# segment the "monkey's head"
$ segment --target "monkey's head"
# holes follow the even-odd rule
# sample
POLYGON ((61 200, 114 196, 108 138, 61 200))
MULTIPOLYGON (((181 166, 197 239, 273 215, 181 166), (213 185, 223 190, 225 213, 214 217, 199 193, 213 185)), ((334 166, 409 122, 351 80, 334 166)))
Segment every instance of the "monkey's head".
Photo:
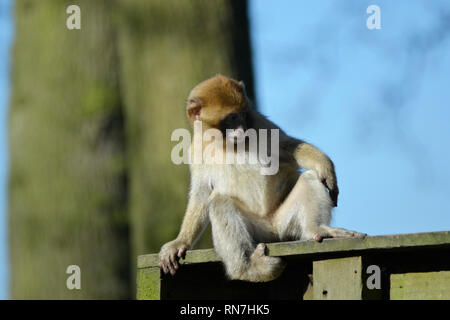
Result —
POLYGON ((247 115, 249 108, 249 101, 246 94, 243 81, 239 82, 221 75, 217 75, 202 82, 192 89, 189 95, 186 108, 188 117, 192 123, 196 120, 201 120, 205 128, 214 128, 219 129, 227 140, 234 143, 242 141, 247 127, 247 115))

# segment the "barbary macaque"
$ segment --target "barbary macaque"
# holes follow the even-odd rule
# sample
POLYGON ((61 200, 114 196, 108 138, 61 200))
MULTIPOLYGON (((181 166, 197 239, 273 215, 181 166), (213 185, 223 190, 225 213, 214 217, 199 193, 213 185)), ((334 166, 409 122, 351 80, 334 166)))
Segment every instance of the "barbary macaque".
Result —
POLYGON ((240 151, 247 155, 255 151, 246 145, 249 137, 246 133, 252 129, 256 132, 276 130, 278 141, 270 141, 271 134, 257 135, 257 146, 278 144, 278 150, 269 156, 278 156, 279 166, 275 174, 263 174, 260 169, 268 165, 262 161, 256 164, 242 163, 190 163, 191 181, 188 205, 180 231, 176 239, 163 245, 159 254, 159 265, 165 273, 175 274, 179 266, 178 260, 191 248, 207 224, 211 222, 214 248, 225 264, 226 272, 230 279, 257 282, 271 281, 279 276, 283 271, 285 264, 281 258, 265 255, 265 243, 270 242, 293 240, 314 240, 319 242, 326 238, 364 237, 365 234, 329 226, 332 208, 337 205, 339 191, 333 162, 323 153, 312 145, 301 140, 290 137, 269 120, 253 109, 246 94, 244 84, 224 76, 218 75, 202 82, 192 89, 187 100, 187 115, 191 123, 201 122, 202 132, 194 132, 194 138, 189 150, 193 158, 196 143, 201 142, 203 151, 207 147, 225 155, 238 153, 236 146, 244 144, 240 151), (225 139, 205 141, 203 134, 206 130, 217 130, 225 139))

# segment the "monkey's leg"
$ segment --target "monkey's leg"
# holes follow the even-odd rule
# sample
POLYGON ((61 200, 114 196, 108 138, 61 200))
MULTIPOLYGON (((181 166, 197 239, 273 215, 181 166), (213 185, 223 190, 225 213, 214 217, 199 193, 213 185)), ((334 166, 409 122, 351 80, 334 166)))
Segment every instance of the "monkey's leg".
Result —
POLYGON ((366 235, 357 232, 338 228, 329 227, 329 223, 331 218, 332 202, 330 197, 315 171, 310 170, 303 173, 299 178, 293 189, 274 215, 273 224, 281 240, 313 240, 320 241, 324 238, 364 237, 366 235))
POLYGON ((265 255, 265 246, 262 242, 255 247, 252 229, 247 217, 243 216, 231 198, 216 195, 210 200, 209 207, 209 212, 212 229, 212 233, 215 250, 222 259, 225 265, 227 274, 230 279, 257 282, 269 281, 278 277, 283 271, 285 264, 279 257, 270 257, 265 255))

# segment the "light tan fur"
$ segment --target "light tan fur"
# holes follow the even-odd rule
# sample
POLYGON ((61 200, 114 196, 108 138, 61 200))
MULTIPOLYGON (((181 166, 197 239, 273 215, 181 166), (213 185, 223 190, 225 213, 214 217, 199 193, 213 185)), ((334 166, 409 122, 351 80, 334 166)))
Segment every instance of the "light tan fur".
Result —
MULTIPOLYGON (((274 175, 264 175, 260 174, 261 164, 191 164, 191 187, 188 205, 179 234, 176 239, 165 244, 161 249, 159 256, 159 263, 164 272, 174 274, 179 267, 178 261, 192 245, 210 220, 212 226, 213 240, 215 249, 225 264, 227 274, 230 278, 255 282, 269 281, 279 277, 285 265, 281 258, 265 256, 265 242, 292 240, 313 240, 320 241, 324 238, 337 237, 363 237, 363 234, 338 228, 329 227, 332 207, 337 205, 338 187, 333 163, 326 155, 310 144, 288 136, 280 129, 279 171, 274 175), (301 175, 299 169, 305 170, 301 175)), ((222 119, 231 113, 241 110, 246 111, 253 129, 279 129, 276 125, 251 108, 242 83, 219 75, 198 84, 190 93, 187 104, 187 115, 191 121, 200 120, 203 125, 203 130, 217 127, 222 119)), ((195 132, 191 152, 197 142, 202 140, 195 132)), ((213 148, 224 148, 220 144, 213 148)), ((203 149, 209 144, 203 142, 203 149)))

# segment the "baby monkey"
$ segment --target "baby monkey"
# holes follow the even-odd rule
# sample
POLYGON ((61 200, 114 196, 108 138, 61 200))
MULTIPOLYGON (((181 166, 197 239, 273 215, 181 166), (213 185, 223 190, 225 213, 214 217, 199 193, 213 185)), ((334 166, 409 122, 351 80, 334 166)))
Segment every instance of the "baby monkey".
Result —
MULTIPOLYGON (((176 239, 163 245, 159 254, 159 265, 165 273, 175 274, 179 266, 178 260, 191 248, 208 223, 211 222, 214 248, 223 261, 229 279, 257 282, 271 281, 281 274, 285 265, 281 258, 266 256, 264 243, 291 240, 310 240, 321 241, 325 238, 365 237, 365 234, 329 226, 332 208, 337 205, 339 191, 333 162, 323 153, 312 145, 301 140, 290 137, 274 124, 252 108, 242 83, 221 75, 217 75, 198 84, 189 94, 186 111, 190 122, 200 121, 202 125, 202 132, 194 132, 194 138, 190 148, 191 158, 197 143, 201 142, 203 149, 208 147, 225 153, 237 153, 236 148, 225 148, 230 143, 237 145, 246 142, 246 132, 251 129, 279 130, 279 147, 276 154, 279 160, 279 168, 275 174, 267 175, 261 174, 261 168, 267 164, 190 163, 191 179, 189 201, 180 231, 176 239), (209 139, 205 141, 203 132, 209 129, 219 130, 225 139, 219 142, 209 139)), ((254 151, 247 147, 240 151, 249 154, 254 151)), ((257 139, 268 139, 260 136, 256 135, 257 139)))

